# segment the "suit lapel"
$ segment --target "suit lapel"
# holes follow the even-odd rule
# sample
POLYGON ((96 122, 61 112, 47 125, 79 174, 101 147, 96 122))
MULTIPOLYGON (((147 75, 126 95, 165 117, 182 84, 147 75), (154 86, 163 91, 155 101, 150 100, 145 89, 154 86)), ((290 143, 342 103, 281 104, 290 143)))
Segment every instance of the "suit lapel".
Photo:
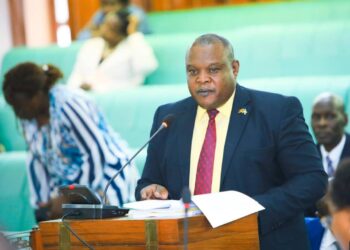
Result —
POLYGON ((225 175, 230 165, 231 160, 234 154, 234 152, 239 142, 240 138, 243 133, 246 124, 251 113, 251 106, 249 103, 250 98, 247 90, 241 86, 237 85, 234 99, 233 106, 231 113, 230 120, 225 143, 223 159, 221 178, 221 186, 222 186, 225 175))
POLYGON ((193 132, 197 108, 197 105, 192 98, 190 103, 183 112, 184 113, 179 113, 179 124, 178 128, 181 130, 176 133, 178 137, 177 138, 179 153, 178 157, 180 163, 181 169, 182 178, 183 186, 187 185, 188 187, 189 183, 190 160, 191 152, 191 148, 193 132))
POLYGON ((349 134, 345 134, 346 138, 344 147, 341 154, 340 159, 343 159, 350 156, 350 136, 349 134))

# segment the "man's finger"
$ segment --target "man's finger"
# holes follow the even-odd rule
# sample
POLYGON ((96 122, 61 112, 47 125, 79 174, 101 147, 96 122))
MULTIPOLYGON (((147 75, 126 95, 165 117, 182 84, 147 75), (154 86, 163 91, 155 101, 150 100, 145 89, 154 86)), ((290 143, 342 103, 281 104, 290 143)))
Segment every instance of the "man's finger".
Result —
POLYGON ((156 189, 154 194, 156 198, 161 199, 167 199, 168 195, 168 191, 163 186, 159 185, 157 185, 156 189))
POLYGON ((156 189, 157 185, 153 184, 150 185, 146 187, 141 190, 141 199, 144 200, 150 199, 154 196, 154 192, 156 189))

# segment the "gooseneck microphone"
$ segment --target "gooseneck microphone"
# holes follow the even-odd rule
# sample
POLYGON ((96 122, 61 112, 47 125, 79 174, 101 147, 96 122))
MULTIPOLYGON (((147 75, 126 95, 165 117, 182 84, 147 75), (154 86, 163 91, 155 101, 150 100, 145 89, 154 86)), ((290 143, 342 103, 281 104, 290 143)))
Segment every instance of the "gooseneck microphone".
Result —
POLYGON ((163 120, 160 126, 157 130, 143 146, 128 160, 114 176, 110 179, 105 188, 102 199, 102 204, 92 191, 88 187, 81 185, 75 185, 61 186, 60 188, 61 192, 71 199, 75 198, 74 199, 77 203, 72 202, 71 204, 62 204, 62 208, 64 213, 62 220, 63 225, 85 246, 93 250, 94 248, 77 234, 65 221, 65 219, 98 219, 115 217, 124 216, 128 211, 128 209, 119 208, 116 206, 106 205, 107 200, 106 195, 108 188, 114 179, 122 172, 125 167, 129 165, 134 158, 140 153, 161 130, 168 128, 175 117, 173 114, 168 114, 163 120), (85 204, 79 204, 81 203, 87 203, 85 204))
POLYGON ((110 205, 106 205, 107 201, 107 196, 106 198, 107 191, 113 180, 122 172, 125 167, 129 165, 134 158, 147 146, 152 139, 164 129, 169 127, 175 116, 172 114, 168 114, 163 120, 160 126, 157 130, 143 146, 123 165, 113 177, 112 176, 106 185, 103 194, 101 201, 90 188, 84 185, 75 185, 77 184, 62 186, 60 187, 60 191, 63 196, 67 198, 69 204, 62 204, 62 208, 63 212, 65 218, 70 219, 98 219, 116 217, 124 216, 128 211, 128 209, 120 208, 116 206, 110 205))
POLYGON ((103 194, 102 200, 103 204, 106 204, 107 203, 107 199, 106 194, 109 187, 114 179, 119 176, 119 175, 123 170, 126 166, 128 166, 131 162, 152 140, 158 133, 164 129, 169 127, 172 121, 173 121, 175 117, 173 114, 168 114, 163 120, 160 126, 157 130, 142 147, 129 159, 115 175, 110 179, 105 188, 103 194))

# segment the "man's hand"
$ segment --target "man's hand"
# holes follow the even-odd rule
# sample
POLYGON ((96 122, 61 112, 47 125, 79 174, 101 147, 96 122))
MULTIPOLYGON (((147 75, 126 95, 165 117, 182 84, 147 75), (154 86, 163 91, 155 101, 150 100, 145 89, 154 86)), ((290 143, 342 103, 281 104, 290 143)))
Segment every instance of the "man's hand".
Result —
POLYGON ((142 200, 155 199, 160 199, 164 200, 168 198, 168 190, 164 187, 160 185, 156 184, 152 184, 148 186, 147 186, 141 190, 141 198, 142 200))

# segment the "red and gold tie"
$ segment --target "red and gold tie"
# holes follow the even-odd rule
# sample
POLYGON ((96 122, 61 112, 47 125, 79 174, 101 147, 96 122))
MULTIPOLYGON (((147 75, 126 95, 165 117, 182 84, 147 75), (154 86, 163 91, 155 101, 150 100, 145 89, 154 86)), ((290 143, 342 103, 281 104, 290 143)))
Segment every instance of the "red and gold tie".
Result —
POLYGON ((211 191, 212 180, 216 143, 216 129, 215 118, 219 111, 215 109, 213 110, 207 111, 209 116, 209 120, 207 129, 205 137, 199 158, 196 176, 195 188, 194 193, 195 195, 202 194, 210 193, 211 191))

